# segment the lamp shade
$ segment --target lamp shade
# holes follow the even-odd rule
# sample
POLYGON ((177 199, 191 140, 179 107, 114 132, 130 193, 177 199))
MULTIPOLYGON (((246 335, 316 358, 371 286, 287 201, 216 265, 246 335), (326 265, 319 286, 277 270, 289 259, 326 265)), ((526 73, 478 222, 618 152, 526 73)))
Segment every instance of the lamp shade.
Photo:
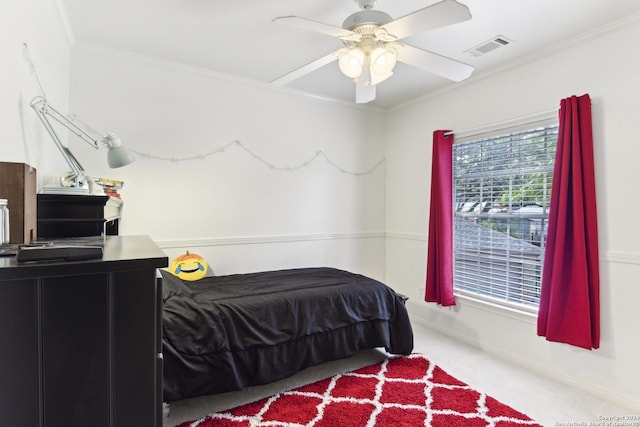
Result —
POLYGON ((114 133, 108 133, 102 140, 103 144, 108 147, 108 152, 107 157, 109 168, 118 168, 129 164, 135 161, 136 157, 130 150, 123 146, 119 138, 114 133))
POLYGON ((385 47, 378 47, 371 52, 370 57, 371 66, 372 84, 377 84, 383 81, 392 75, 397 59, 396 51, 394 49, 385 47))
POLYGON ((117 168, 128 165, 136 160, 135 155, 129 150, 126 147, 120 146, 116 147, 109 147, 107 155, 108 164, 110 168, 117 168))
POLYGON ((339 57, 338 65, 343 74, 351 78, 355 78, 359 77, 362 72, 363 65, 365 57, 364 52, 358 48, 345 48, 340 52, 339 57))

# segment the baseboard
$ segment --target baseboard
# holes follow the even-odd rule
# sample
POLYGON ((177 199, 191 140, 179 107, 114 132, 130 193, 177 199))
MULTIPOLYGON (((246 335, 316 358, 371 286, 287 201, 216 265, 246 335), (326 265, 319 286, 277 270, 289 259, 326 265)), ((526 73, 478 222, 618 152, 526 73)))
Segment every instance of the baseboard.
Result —
MULTIPOLYGON (((640 400, 631 398, 617 391, 596 385, 592 383, 583 381, 577 378, 566 375, 563 371, 556 370, 552 366, 544 365, 533 360, 527 359, 509 352, 504 351, 504 349, 485 343, 480 343, 478 340, 463 334, 456 333, 434 324, 423 318, 415 314, 416 310, 409 310, 411 320, 415 323, 455 339, 503 360, 534 372, 543 376, 586 392, 598 397, 604 400, 627 408, 634 411, 640 412, 640 400)), ((410 306, 418 307, 417 303, 409 301, 406 303, 410 306)))

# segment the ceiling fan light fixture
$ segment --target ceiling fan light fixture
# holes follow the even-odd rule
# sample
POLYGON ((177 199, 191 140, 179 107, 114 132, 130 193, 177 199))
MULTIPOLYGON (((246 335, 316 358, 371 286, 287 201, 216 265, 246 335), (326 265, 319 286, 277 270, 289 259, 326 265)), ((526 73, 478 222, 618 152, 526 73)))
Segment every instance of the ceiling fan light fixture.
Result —
POLYGON ((348 16, 343 23, 342 28, 295 16, 285 16, 274 19, 274 22, 282 23, 295 28, 305 29, 335 37, 343 42, 346 47, 338 49, 271 82, 275 84, 283 85, 337 60, 341 72, 356 83, 356 103, 366 103, 375 99, 376 86, 393 75, 397 61, 440 76, 456 82, 462 81, 470 76, 473 70, 472 66, 441 55, 406 44, 402 40, 422 31, 431 30, 466 21, 472 17, 468 7, 455 0, 438 0, 433 4, 396 19, 385 13, 374 9, 376 0, 355 0, 362 10, 348 16))
POLYGON ((370 55, 370 59, 371 67, 372 74, 381 75, 386 75, 390 73, 394 68, 396 64, 397 60, 397 54, 394 48, 386 47, 378 47, 373 50, 370 55))
POLYGON ((343 74, 350 78, 356 78, 360 76, 362 72, 365 59, 365 53, 358 48, 343 48, 339 54, 338 64, 340 69, 343 74))

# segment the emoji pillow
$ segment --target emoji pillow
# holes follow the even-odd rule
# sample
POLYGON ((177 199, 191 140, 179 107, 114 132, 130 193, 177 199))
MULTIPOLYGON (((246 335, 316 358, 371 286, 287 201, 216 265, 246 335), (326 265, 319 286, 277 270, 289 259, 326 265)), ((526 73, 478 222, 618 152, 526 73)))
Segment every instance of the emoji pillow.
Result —
POLYGON ((198 280, 202 278, 206 275, 208 268, 208 264, 204 258, 197 254, 186 251, 186 253, 175 258, 169 266, 169 272, 183 280, 192 281, 198 280))

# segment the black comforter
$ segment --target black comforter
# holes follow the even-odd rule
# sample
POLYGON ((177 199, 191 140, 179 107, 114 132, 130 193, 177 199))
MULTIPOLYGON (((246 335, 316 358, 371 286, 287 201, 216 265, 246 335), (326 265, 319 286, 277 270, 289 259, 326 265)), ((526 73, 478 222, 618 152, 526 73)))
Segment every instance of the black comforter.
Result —
POLYGON ((241 389, 247 386, 268 383, 291 375, 308 366, 353 355, 360 350, 383 347, 390 353, 410 354, 413 348, 412 330, 402 298, 386 285, 365 276, 330 268, 307 268, 202 278, 190 283, 163 271, 163 320, 164 400, 168 401, 241 389))

